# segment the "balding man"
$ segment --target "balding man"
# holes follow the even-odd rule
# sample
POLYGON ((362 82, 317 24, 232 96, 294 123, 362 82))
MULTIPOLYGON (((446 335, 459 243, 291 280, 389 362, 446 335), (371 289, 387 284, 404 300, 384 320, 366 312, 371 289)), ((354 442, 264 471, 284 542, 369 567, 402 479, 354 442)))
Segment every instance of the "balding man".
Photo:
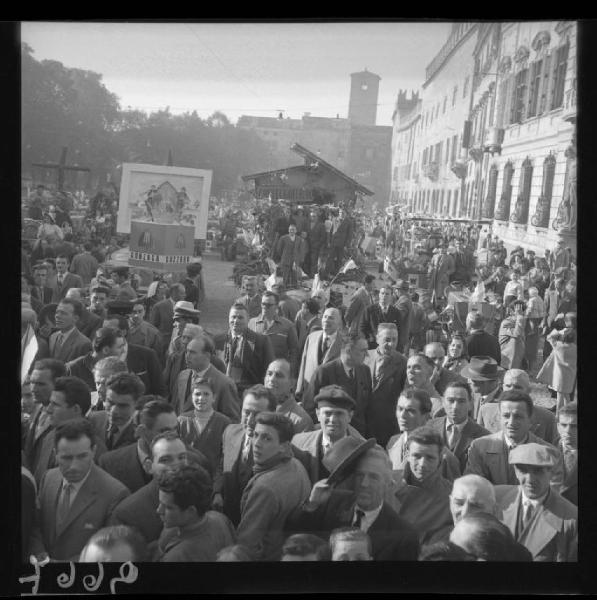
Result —
POLYGON ((443 396, 449 383, 453 381, 465 381, 465 379, 457 373, 444 368, 442 365, 444 361, 446 353, 443 345, 439 342, 432 342, 424 346, 424 354, 433 361, 435 365, 432 377, 432 381, 438 393, 443 396))
POLYGON ((80 288, 70 288, 66 293, 65 298, 70 298, 79 301, 82 306, 82 313, 76 325, 77 329, 85 336, 92 340, 95 333, 102 325, 102 321, 100 317, 89 311, 85 305, 83 290, 80 288))
MULTIPOLYGON (((557 445, 559 437, 555 415, 546 408, 534 404, 531 420, 531 433, 553 445, 557 445)), ((493 401, 483 404, 479 408, 477 422, 491 433, 501 432, 501 420, 498 400, 494 397, 493 401)), ((502 387, 503 392, 514 390, 530 395, 532 390, 528 373, 520 369, 511 369, 505 372, 502 387)))
POLYGON ((340 311, 336 308, 327 308, 323 314, 322 319, 322 330, 311 333, 307 337, 303 351, 300 365, 296 388, 296 393, 301 395, 308 386, 318 366, 332 361, 340 356, 341 340, 338 334, 342 322, 340 311))
POLYGON ((284 415, 290 419, 293 424, 294 430, 294 434, 313 430, 313 421, 303 407, 297 403, 292 390, 292 384, 290 363, 286 360, 282 359, 276 359, 267 367, 264 383, 265 387, 271 391, 276 400, 276 412, 284 415))
POLYGON ((454 480, 451 494, 450 495, 450 510, 452 517, 453 523, 438 531, 429 542, 447 541, 455 525, 464 518, 469 515, 481 512, 491 514, 495 514, 496 506, 496 499, 494 487, 486 478, 473 474, 468 474, 454 480))

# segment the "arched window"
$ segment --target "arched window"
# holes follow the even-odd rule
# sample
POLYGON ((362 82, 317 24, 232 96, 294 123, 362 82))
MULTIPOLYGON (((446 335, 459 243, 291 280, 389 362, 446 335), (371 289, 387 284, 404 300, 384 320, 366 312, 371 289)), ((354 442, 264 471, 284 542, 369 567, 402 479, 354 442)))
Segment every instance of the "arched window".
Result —
POLYGON ((549 154, 546 158, 543 164, 542 189, 536 205, 535 213, 531 219, 531 224, 536 227, 548 228, 549 221, 555 171, 556 161, 554 154, 549 154))
POLYGON ((495 215, 495 220, 507 221, 509 218, 512 189, 512 179, 514 172, 514 168, 511 161, 508 161, 504 167, 504 171, 502 187, 502 191, 495 215))
POLYGON ((522 224, 526 224, 528 220, 529 205, 532 180, 533 168, 531 160, 527 157, 522 163, 521 174, 519 185, 519 192, 514 209, 512 212, 510 219, 513 223, 522 224))
POLYGON ((495 164, 491 166, 488 177, 487 195, 483 204, 482 211, 482 218, 492 218, 495 208, 495 204, 497 188, 498 168, 495 164))

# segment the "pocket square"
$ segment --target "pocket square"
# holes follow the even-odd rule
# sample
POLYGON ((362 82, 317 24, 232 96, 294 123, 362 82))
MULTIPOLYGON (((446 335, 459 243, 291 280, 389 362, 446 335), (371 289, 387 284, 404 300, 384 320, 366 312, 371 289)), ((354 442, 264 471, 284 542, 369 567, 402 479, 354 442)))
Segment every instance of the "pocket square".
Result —
POLYGON ((88 530, 96 529, 95 525, 91 523, 85 523, 83 527, 85 529, 90 529, 88 530))

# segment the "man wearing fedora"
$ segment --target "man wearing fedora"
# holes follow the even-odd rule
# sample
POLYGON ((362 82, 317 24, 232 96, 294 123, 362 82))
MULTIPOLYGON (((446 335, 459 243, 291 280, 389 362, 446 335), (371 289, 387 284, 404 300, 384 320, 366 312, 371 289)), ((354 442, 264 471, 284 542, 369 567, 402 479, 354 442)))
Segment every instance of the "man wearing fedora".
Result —
POLYGON ((502 426, 502 431, 473 440, 469 448, 468 461, 465 474, 470 473, 477 474, 486 478, 495 485, 516 485, 517 481, 513 466, 508 459, 509 454, 513 448, 523 444, 534 443, 543 445, 553 450, 557 460, 553 467, 551 485, 558 492, 563 482, 563 460, 558 450, 553 446, 530 432, 532 422, 533 402, 529 395, 518 391, 508 391, 500 395, 499 404, 502 426))
POLYGON ((420 544, 427 543, 432 536, 452 522, 449 501, 452 483, 443 477, 441 467, 444 445, 441 435, 429 426, 424 426, 416 429, 410 434, 407 441, 408 453, 407 459, 402 468, 393 472, 393 479, 396 485, 392 495, 392 502, 399 516, 412 525, 418 533, 420 544))
POLYGON ((195 324, 199 324, 200 311, 194 308, 191 302, 185 300, 181 300, 175 303, 173 313, 173 329, 171 339, 167 351, 167 356, 182 350, 182 336, 185 326, 190 323, 195 324))
POLYGON ((398 515, 386 500, 391 494, 392 474, 390 461, 381 447, 377 446, 373 438, 367 440, 345 437, 337 442, 323 459, 329 477, 316 482, 307 501, 294 511, 288 521, 289 527, 301 531, 309 531, 325 538, 336 528, 351 526, 368 534, 371 541, 373 560, 417 560, 418 544, 417 534, 409 523, 398 515), (337 484, 347 481, 342 487, 337 484))
POLYGON ((470 311, 466 318, 466 324, 467 328, 470 333, 466 339, 466 347, 469 356, 488 356, 494 359, 499 366, 501 359, 501 349, 498 338, 485 330, 485 319, 481 313, 477 311, 470 311))
POLYGON ((560 459, 558 453, 554 448, 532 442, 516 446, 509 454, 509 464, 513 466, 518 485, 497 485, 495 489, 497 504, 497 516, 509 528, 516 540, 528 549, 536 562, 574 562, 578 560, 578 508, 560 495, 550 484, 553 480, 553 472, 560 459))
POLYGON ((405 280, 398 280, 394 288, 396 300, 394 306, 398 311, 400 316, 397 324, 399 334, 397 350, 404 354, 408 349, 408 343, 410 336, 411 323, 413 316, 413 304, 409 294, 409 283, 405 280))
MULTIPOLYGON (((531 432, 550 444, 557 445, 559 435, 554 414, 549 410, 534 403, 531 419, 531 432)), ((493 395, 493 400, 480 406, 477 418, 477 422, 491 433, 501 432, 501 417, 497 397, 493 395)), ((528 374, 520 369, 510 369, 504 373, 503 382, 501 388, 503 392, 514 390, 531 395, 531 386, 528 374)))
POLYGON ((460 375, 469 379, 473 392, 473 396, 471 406, 471 417, 479 423, 480 407, 488 403, 495 402, 502 390, 501 383, 501 374, 505 371, 492 357, 479 355, 471 357, 469 364, 462 369, 460 375))
POLYGON ((369 350, 365 359, 364 364, 369 367, 373 386, 366 413, 367 435, 375 437, 378 443, 385 447, 389 439, 399 431, 395 416, 397 397, 403 389, 406 381, 406 370, 407 360, 405 356, 395 349, 399 338, 397 328, 394 323, 379 323, 376 334, 377 349, 369 350))
POLYGON ((252 385, 263 382, 268 365, 275 359, 272 345, 268 336, 257 333, 248 328, 249 316, 248 310, 244 304, 234 304, 229 311, 229 329, 224 342, 224 361, 226 368, 226 373, 235 383, 240 396, 244 390, 252 385))
POLYGON ((438 417, 429 421, 429 425, 441 434, 445 445, 456 457, 459 461, 461 472, 464 472, 468 456, 468 450, 473 440, 482 436, 489 435, 489 431, 478 424, 470 417, 469 413, 472 402, 472 390, 467 382, 453 381, 448 384, 443 396, 443 404, 445 416, 438 417))
POLYGON ((324 457, 338 441, 346 437, 352 437, 360 440, 364 439, 358 431, 350 425, 357 404, 339 385, 329 385, 322 388, 315 397, 316 409, 316 416, 320 424, 312 431, 295 434, 292 440, 293 446, 308 453, 311 458, 309 473, 312 483, 329 476, 329 472, 323 461, 324 457))

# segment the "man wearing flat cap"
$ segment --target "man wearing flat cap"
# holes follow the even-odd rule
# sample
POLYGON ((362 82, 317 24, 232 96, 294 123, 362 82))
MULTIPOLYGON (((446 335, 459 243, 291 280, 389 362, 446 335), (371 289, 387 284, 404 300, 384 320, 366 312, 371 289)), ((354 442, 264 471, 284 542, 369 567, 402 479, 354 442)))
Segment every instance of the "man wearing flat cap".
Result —
POLYGON ((506 391, 499 398, 499 404, 502 427, 502 431, 475 439, 471 442, 465 474, 471 473, 483 476, 495 485, 515 485, 517 481, 514 469, 508 458, 512 450, 517 446, 530 443, 540 444, 552 449, 557 460, 553 467, 551 474, 551 485, 558 492, 563 482, 563 460, 561 455, 555 447, 530 432, 532 422, 533 402, 529 395, 518 391, 506 391))
POLYGON ((330 476, 315 483, 308 499, 292 513, 288 521, 288 526, 299 531, 310 531, 324 538, 328 537, 331 531, 340 527, 354 527, 366 533, 371 541, 373 560, 417 560, 418 550, 418 541, 416 532, 408 522, 398 516, 386 501, 392 485, 391 463, 382 448, 376 445, 374 438, 367 440, 345 437, 336 443, 323 459, 330 476), (346 482, 340 487, 335 487, 342 482, 346 482))
POLYGON ((311 462, 309 473, 312 483, 329 476, 329 472, 323 461, 324 457, 338 441, 348 436, 360 440, 364 439, 358 431, 349 424, 353 416, 356 405, 355 401, 338 385, 330 385, 322 388, 314 399, 316 404, 316 415, 319 423, 313 431, 295 434, 292 440, 293 446, 307 452, 311 455, 311 462))
POLYGON ((535 443, 518 445, 510 452, 509 462, 514 468, 518 485, 496 485, 497 516, 509 528, 516 540, 528 549, 536 562, 577 562, 578 540, 577 507, 557 493, 550 484, 553 477, 552 472, 558 463, 559 457, 556 450, 551 447, 535 443))

